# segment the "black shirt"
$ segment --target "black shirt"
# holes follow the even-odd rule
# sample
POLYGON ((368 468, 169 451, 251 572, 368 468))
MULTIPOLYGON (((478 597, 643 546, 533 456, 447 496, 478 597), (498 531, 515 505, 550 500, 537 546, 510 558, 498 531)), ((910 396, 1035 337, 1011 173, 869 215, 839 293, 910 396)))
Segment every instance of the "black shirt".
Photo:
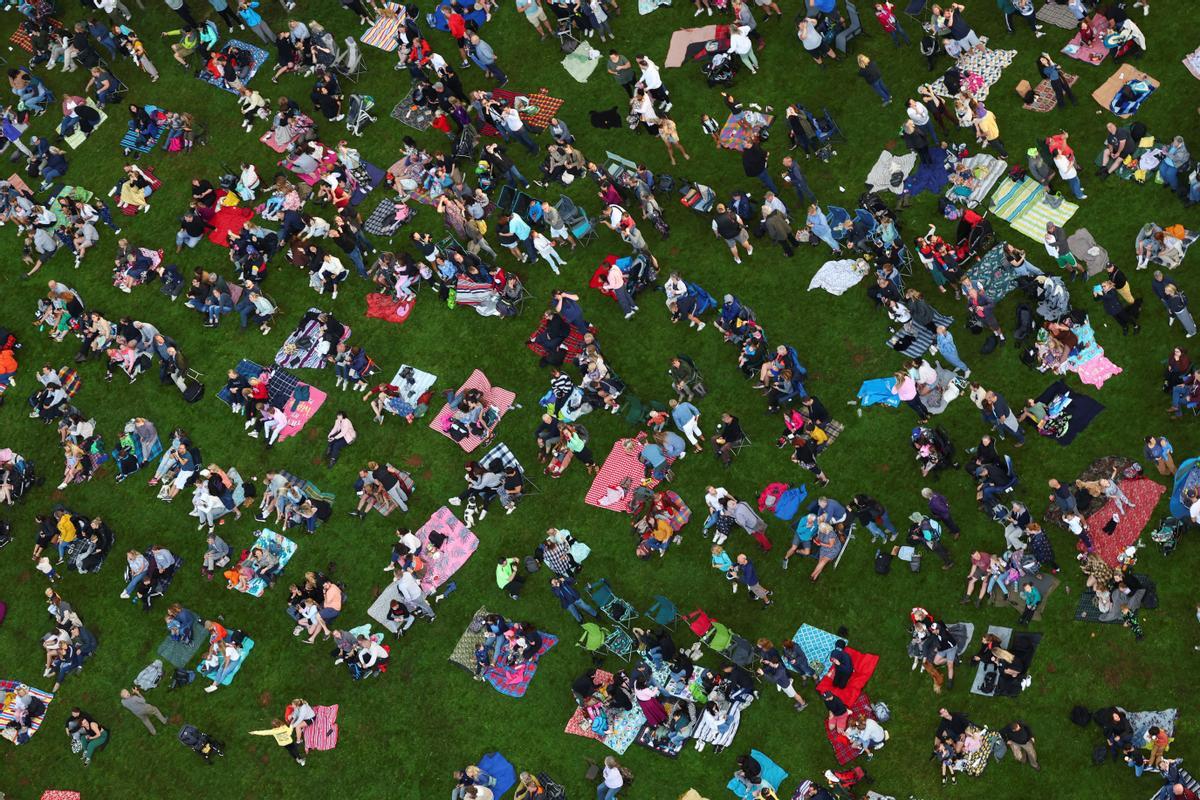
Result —
POLYGON ((1009 724, 1000 731, 1002 737, 1005 741, 1020 745, 1028 744, 1034 737, 1032 730, 1022 721, 1018 721, 1009 724), (1019 731, 1014 727, 1018 725, 1020 726, 1019 731))
POLYGON ((745 174, 749 177, 756 177, 763 173, 767 169, 768 159, 767 155, 758 145, 754 145, 742 152, 743 167, 745 174))
POLYGON ((941 720, 937 730, 937 737, 942 738, 956 740, 965 732, 970 723, 966 715, 960 712, 950 712, 950 718, 941 720))
POLYGON ((731 213, 727 212, 716 217, 714 221, 716 228, 716 232, 724 239, 735 239, 741 234, 743 227, 736 217, 731 213))

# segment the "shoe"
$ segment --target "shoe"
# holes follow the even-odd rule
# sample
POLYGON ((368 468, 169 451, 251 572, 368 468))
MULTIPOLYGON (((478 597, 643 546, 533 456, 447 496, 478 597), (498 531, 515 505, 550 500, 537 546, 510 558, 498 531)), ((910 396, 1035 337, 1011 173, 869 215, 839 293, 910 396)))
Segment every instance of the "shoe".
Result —
POLYGON ((448 501, 451 505, 456 506, 461 505, 462 501, 459 497, 453 497, 448 499, 448 501))
POLYGON ((123 591, 120 596, 121 599, 129 599, 130 597, 131 596, 127 592, 123 591))
POLYGON ((212 693, 218 690, 219 686, 217 684, 213 684, 203 689, 207 693, 212 693))
POLYGON ((788 569, 789 559, 785 557, 782 561, 782 567, 785 571, 788 569))
POLYGON ((293 630, 292 633, 293 636, 299 636, 303 629, 302 625, 296 625, 293 630))

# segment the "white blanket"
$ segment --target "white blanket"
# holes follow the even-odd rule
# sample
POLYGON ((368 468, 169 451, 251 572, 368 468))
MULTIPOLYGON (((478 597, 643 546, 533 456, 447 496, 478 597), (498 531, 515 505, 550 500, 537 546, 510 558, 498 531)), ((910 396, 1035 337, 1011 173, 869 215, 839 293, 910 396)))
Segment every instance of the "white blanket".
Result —
POLYGON ((865 261, 850 259, 841 259, 826 262, 814 275, 808 287, 809 292, 816 288, 820 288, 838 297, 860 282, 869 273, 869 267, 865 261))

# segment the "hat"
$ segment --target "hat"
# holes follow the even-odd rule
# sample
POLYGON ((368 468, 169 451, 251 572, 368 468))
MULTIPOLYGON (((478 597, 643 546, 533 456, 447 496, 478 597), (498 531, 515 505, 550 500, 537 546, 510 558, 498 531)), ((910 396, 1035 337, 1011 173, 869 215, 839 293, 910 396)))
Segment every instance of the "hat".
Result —
POLYGON ((734 302, 734 297, 730 294, 726 294, 723 298, 723 303, 730 303, 734 302))
POLYGON ((909 516, 910 521, 914 523, 918 523, 923 522, 925 518, 923 514, 919 512, 914 512, 909 516))

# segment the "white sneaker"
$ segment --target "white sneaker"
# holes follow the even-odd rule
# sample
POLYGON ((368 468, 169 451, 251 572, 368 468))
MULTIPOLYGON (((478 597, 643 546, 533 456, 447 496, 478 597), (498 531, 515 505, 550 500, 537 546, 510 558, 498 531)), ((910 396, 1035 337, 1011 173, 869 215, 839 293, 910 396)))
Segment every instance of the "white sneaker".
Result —
POLYGON ((212 693, 218 690, 219 686, 217 684, 213 684, 203 689, 207 693, 212 693))
POLYGON ((459 497, 453 497, 448 499, 448 502, 450 505, 457 506, 461 505, 462 501, 459 497))
POLYGON ((696 328, 697 332, 702 331, 707 325, 707 323, 701 322, 696 326, 696 328))

